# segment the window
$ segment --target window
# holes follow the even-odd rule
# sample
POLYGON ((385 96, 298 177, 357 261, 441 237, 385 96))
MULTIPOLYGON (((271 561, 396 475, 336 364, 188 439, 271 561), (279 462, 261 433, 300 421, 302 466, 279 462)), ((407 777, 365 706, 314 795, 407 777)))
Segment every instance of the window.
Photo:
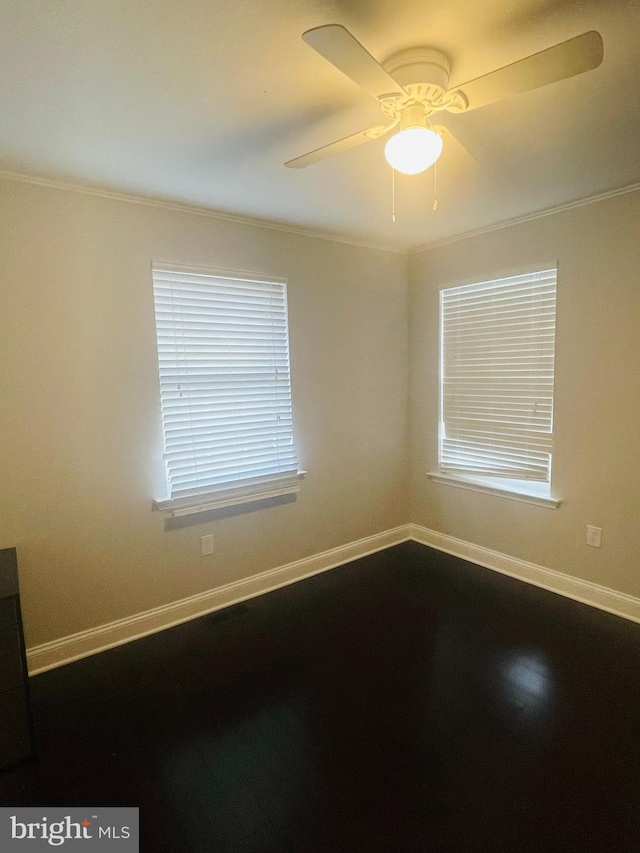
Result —
POLYGON ((439 454, 439 472, 461 482, 466 481, 491 488, 549 498, 553 444, 553 408, 556 287, 556 269, 550 269, 445 289, 440 293, 441 359, 439 454))
POLYGON ((167 509, 178 515, 299 491, 299 477, 293 437, 286 290, 286 282, 262 277, 153 265, 153 280, 167 487, 167 498, 154 502, 157 509, 167 509))

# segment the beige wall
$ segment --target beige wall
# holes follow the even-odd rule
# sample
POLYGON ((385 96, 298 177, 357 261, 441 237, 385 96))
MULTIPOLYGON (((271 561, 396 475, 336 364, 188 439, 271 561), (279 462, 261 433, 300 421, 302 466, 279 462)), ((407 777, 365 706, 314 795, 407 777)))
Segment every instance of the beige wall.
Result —
POLYGON ((404 256, 151 206, 10 181, 0 182, 0 218, 2 283, 0 357, 0 547, 17 546, 28 645, 35 645, 173 601, 396 526, 407 520, 407 274, 404 256), (151 499, 161 494, 161 442, 151 275, 153 260, 260 272, 288 278, 295 427, 301 464, 309 472, 296 502, 166 531, 164 515, 151 511, 151 499), (200 535, 214 533, 215 555, 200 557, 200 535))
POLYGON ((640 191, 455 242, 410 257, 411 419, 411 519, 437 531, 628 593, 640 594, 640 191), (551 492, 562 499, 561 507, 554 510, 432 483, 425 474, 437 467, 438 373, 438 291, 442 287, 532 268, 558 261, 558 285, 555 414, 555 451, 551 492), (603 547, 599 550, 585 545, 586 524, 603 527, 603 547))
POLYGON ((17 546, 28 644, 34 645, 165 604, 413 520, 441 532, 635 595, 640 595, 640 439, 640 385, 637 368, 640 350, 640 193, 633 193, 453 243, 409 257, 374 250, 152 206, 5 180, 0 185, 2 288, 0 354, 0 547, 17 546), (288 277, 295 426, 301 463, 309 472, 296 502, 166 530, 164 516, 151 511, 151 499, 161 492, 162 464, 150 264, 154 260, 252 271, 288 277), (564 502, 556 511, 431 483, 425 474, 437 464, 438 290, 443 286, 524 269, 558 261, 556 432, 553 491, 564 502), (586 523, 604 527, 601 550, 583 544, 586 523), (199 538, 212 531, 216 554, 201 558, 199 538), (407 434, 408 306, 410 322, 410 441, 407 434))

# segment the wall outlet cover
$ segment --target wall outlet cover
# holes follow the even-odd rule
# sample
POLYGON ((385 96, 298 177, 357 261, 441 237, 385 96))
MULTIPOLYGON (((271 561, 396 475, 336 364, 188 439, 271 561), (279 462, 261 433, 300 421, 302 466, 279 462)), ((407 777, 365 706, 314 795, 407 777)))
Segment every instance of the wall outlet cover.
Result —
POLYGON ((201 542, 201 552, 202 556, 207 556, 213 554, 214 550, 214 545, 213 534, 207 534, 209 535, 202 536, 200 540, 201 542))

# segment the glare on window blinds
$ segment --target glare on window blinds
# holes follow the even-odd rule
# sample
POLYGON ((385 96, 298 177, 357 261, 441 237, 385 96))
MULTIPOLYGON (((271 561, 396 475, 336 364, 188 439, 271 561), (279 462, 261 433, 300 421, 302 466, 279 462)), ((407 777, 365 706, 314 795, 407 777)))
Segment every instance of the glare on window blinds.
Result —
POLYGON ((286 293, 284 282, 255 280, 154 268, 153 277, 166 467, 171 499, 218 493, 231 488, 266 484, 297 475, 297 461, 293 443, 286 293))
POLYGON ((550 480, 553 430, 554 345, 555 339, 556 269, 441 290, 441 403, 440 468, 444 471, 546 481, 550 480))

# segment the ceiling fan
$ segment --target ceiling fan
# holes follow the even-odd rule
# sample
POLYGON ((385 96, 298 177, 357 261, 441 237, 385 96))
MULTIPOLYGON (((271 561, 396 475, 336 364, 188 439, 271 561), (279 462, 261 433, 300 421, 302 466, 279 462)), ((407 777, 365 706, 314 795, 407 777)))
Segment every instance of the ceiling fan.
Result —
POLYGON ((393 168, 406 174, 416 174, 425 170, 437 160, 443 149, 443 134, 451 135, 447 128, 430 123, 430 117, 438 112, 463 113, 599 67, 603 57, 603 42, 598 32, 589 31, 449 90, 450 63, 446 55, 432 48, 418 47, 401 51, 381 65, 343 25, 331 24, 309 29, 301 36, 308 45, 379 101, 386 122, 351 135, 288 161, 284 165, 291 168, 303 168, 399 129, 385 144, 385 157, 393 168))

